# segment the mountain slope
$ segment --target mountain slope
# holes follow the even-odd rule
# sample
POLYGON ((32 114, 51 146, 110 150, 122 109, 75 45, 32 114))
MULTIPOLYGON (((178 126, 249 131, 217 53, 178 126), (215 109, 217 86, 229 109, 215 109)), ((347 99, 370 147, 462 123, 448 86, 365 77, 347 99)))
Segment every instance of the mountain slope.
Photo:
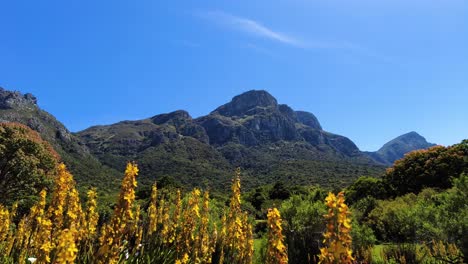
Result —
POLYGON ((369 156, 370 156, 375 160, 384 164, 389 165, 393 164, 397 160, 403 158, 405 154, 415 150, 426 149, 436 145, 426 141, 426 139, 417 133, 413 131, 402 135, 388 142, 381 147, 378 151, 374 152, 368 152, 369 156))
POLYGON ((323 131, 316 117, 310 113, 292 110, 289 106, 277 103, 276 99, 265 91, 250 91, 235 97, 228 103, 219 107, 208 115, 194 119, 186 112, 181 110, 166 114, 159 115, 143 120, 120 122, 112 125, 91 127, 76 134, 103 163, 112 167, 120 167, 126 160, 137 159, 141 168, 141 179, 147 183, 165 176, 174 178, 184 184, 191 185, 208 185, 214 188, 227 188, 233 171, 237 166, 243 169, 245 186, 252 187, 277 181, 285 181, 296 184, 309 184, 342 185, 361 175, 376 175, 383 171, 383 167, 361 152, 352 141, 345 137, 323 131))
POLYGON ((235 167, 241 167, 243 171, 244 184, 247 188, 278 181, 282 181, 294 184, 321 184, 327 186, 341 186, 362 175, 379 175, 389 165, 409 151, 434 146, 413 131, 389 142, 376 152, 361 152, 350 139, 323 130, 317 118, 311 113, 294 110, 284 104, 279 104, 275 98, 266 91, 249 91, 235 97, 229 102, 217 108, 208 115, 194 119, 186 111, 180 110, 165 114, 157 115, 143 120, 125 121, 110 125, 92 127, 77 133, 71 133, 51 115, 37 107, 37 99, 33 95, 7 91, 0 87, 0 122, 20 122, 39 132, 43 138, 51 143, 74 174, 80 186, 84 187, 93 185, 111 191, 115 189, 121 171, 127 161, 134 160, 139 163, 141 171, 139 179, 144 185, 153 183, 155 179, 169 178, 186 186, 201 186, 218 189, 227 189, 235 167))
POLYGON ((178 111, 167 114, 158 115, 147 119, 135 121, 125 121, 107 126, 95 126, 82 131, 77 134, 93 152, 93 154, 105 164, 115 168, 123 166, 129 160, 134 160, 138 162, 140 170, 139 181, 148 184, 165 176, 176 179, 183 184, 191 185, 195 182, 200 185, 204 184, 218 187, 228 182, 231 177, 232 168, 225 158, 208 144, 208 139, 203 128, 193 122, 192 118, 184 111, 178 111))
POLYGON ((28 126, 39 133, 43 139, 49 142, 59 154, 64 162, 68 167, 81 187, 94 186, 102 187, 100 191, 111 191, 117 187, 117 182, 113 183, 112 179, 116 179, 118 175, 122 174, 110 168, 104 167, 91 153, 87 146, 85 146, 81 140, 69 132, 62 123, 58 121, 50 114, 38 107, 36 97, 30 94, 22 94, 19 92, 8 91, 0 87, 0 122, 17 122, 28 126))

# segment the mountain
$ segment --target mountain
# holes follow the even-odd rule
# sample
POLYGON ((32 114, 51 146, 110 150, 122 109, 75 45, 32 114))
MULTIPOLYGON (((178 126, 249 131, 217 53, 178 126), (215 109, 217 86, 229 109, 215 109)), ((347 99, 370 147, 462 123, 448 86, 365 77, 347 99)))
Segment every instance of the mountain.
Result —
POLYGON ((133 160, 138 162, 140 170, 139 181, 145 184, 149 184, 165 176, 175 179, 183 185, 200 185, 213 182, 217 185, 222 181, 228 182, 232 174, 232 168, 227 160, 208 143, 209 139, 204 129, 193 120, 187 112, 181 110, 166 114, 158 115, 147 119, 135 121, 124 121, 112 125, 91 127, 76 134, 91 150, 98 159, 105 164, 114 168, 124 168, 126 161, 133 160))
POLYGON ((86 145, 77 137, 68 131, 63 124, 58 121, 50 114, 40 109, 37 104, 37 98, 29 93, 23 95, 19 92, 8 91, 0 87, 0 122, 17 122, 28 126, 39 133, 43 139, 49 142, 59 154, 62 160, 74 175, 80 187, 90 186, 107 187, 101 189, 111 191, 118 186, 116 182, 109 181, 109 175, 116 176, 122 174, 108 167, 103 166, 100 161, 96 159, 86 145))
POLYGON ((70 133, 65 126, 48 113, 38 107, 37 100, 33 95, 10 91, 0 88, 0 122, 20 122, 39 132, 43 138, 51 143, 71 170, 81 187, 93 185, 113 192, 127 161, 136 160, 140 169, 139 181, 144 186, 151 184, 156 180, 175 182, 187 187, 200 186, 220 190, 228 189, 233 172, 237 166, 243 169, 243 185, 247 188, 279 181, 295 184, 319 184, 331 187, 337 187, 346 185, 361 175, 381 175, 384 171, 385 167, 409 151, 431 145, 415 133, 406 134, 388 143, 378 151, 373 153, 361 152, 355 144, 348 138, 325 131, 318 120, 312 113, 294 110, 287 105, 281 104, 268 92, 261 90, 252 90, 236 96, 229 102, 217 108, 207 115, 196 118, 191 117, 189 113, 183 110, 153 116, 142 120, 124 121, 110 125, 94 126, 76 133, 70 133))
POLYGON ((368 152, 368 155, 378 162, 387 165, 391 165, 397 160, 403 158, 406 153, 416 150, 422 149, 426 149, 430 147, 435 146, 435 144, 427 142, 425 138, 413 131, 396 138, 383 145, 378 151, 374 152, 368 152))
POLYGON ((348 183, 360 175, 376 175, 382 173, 384 168, 359 150, 353 142, 345 137, 324 131, 316 117, 311 112, 295 111, 285 104, 278 104, 277 100, 267 92, 252 90, 236 96, 229 102, 217 108, 208 115, 193 119, 186 111, 181 110, 136 121, 125 121, 110 125, 91 127, 76 134, 102 163, 113 168, 120 168, 128 160, 137 160, 141 169, 140 181, 147 183, 166 177, 171 178, 185 185, 203 185, 218 189, 228 187, 235 167, 243 168, 244 186, 251 187, 282 180, 293 184, 321 184, 331 186, 342 185, 348 183))

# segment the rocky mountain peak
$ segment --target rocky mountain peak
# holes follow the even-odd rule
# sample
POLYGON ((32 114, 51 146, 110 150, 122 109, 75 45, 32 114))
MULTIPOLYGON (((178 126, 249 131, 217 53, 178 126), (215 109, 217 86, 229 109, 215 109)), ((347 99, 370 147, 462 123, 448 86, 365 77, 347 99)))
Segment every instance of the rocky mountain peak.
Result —
POLYGON ((224 116, 241 116, 246 115, 255 114, 257 109, 272 108, 277 108, 278 106, 277 100, 270 94, 266 91, 262 90, 252 90, 243 93, 234 97, 230 102, 217 108, 213 113, 217 113, 224 116))
POLYGON ((406 151, 411 148, 411 150, 429 148, 427 147, 434 146, 434 144, 427 142, 425 138, 418 134, 417 132, 411 131, 411 132, 401 135, 385 144, 377 151, 380 152, 386 152, 390 149, 395 151, 395 148, 404 148, 403 152, 404 151, 406 151))
POLYGON ((0 87, 0 109, 26 108, 24 107, 32 108, 37 106, 37 98, 33 95, 29 93, 23 94, 19 92, 15 91, 10 91, 3 89, 5 88, 0 87))
POLYGON ((422 136, 416 132, 415 131, 411 131, 396 138, 398 140, 400 140, 406 142, 420 142, 427 143, 426 139, 422 136))
POLYGON ((188 112, 184 110, 179 110, 168 113, 162 114, 160 114, 155 116, 150 119, 156 124, 159 125, 166 123, 172 123, 175 125, 179 125, 191 120, 192 120, 192 118, 188 112))
POLYGON ((322 128, 316 116, 309 112, 303 111, 295 111, 296 115, 299 122, 305 125, 315 129, 322 130, 322 128))
POLYGON ((422 149, 426 149, 436 145, 425 141, 427 140, 416 132, 413 131, 399 136, 383 145, 378 151, 374 152, 368 152, 367 154, 375 160, 384 164, 389 165, 393 164, 396 160, 400 159, 407 153, 416 150, 422 149))

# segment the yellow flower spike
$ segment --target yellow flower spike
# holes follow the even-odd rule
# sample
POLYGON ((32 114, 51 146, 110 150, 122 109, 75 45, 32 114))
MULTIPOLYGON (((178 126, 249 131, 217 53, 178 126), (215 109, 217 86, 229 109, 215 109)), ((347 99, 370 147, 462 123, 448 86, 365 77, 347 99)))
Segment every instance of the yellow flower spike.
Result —
POLYGON ((157 218, 158 220, 157 213, 157 194, 158 190, 156 185, 155 183, 152 187, 150 205, 148 208, 149 227, 148 230, 149 235, 150 235, 157 230, 157 218))
POLYGON ((88 200, 87 201, 87 209, 85 218, 86 220, 86 230, 88 238, 93 238, 96 234, 97 226, 99 218, 99 216, 97 210, 97 204, 96 200, 97 196, 97 193, 95 188, 91 188, 87 193, 88 200))
POLYGON ((199 229, 196 244, 198 248, 196 250, 198 258, 198 262, 203 263, 211 263, 211 257, 214 250, 215 241, 212 240, 211 235, 208 231, 209 219, 209 195, 208 191, 205 191, 203 196, 202 207, 199 229))
POLYGON ((118 261, 121 245, 124 240, 128 240, 133 231, 135 222, 135 215, 133 210, 135 198, 135 187, 137 186, 136 177, 138 174, 138 169, 136 164, 132 162, 129 162, 126 168, 124 177, 121 184, 121 188, 118 201, 116 205, 110 223, 106 227, 99 240, 100 242, 100 247, 97 254, 97 263, 112 263, 118 261))
POLYGON ((159 206, 157 214, 157 222, 158 224, 162 224, 163 223, 163 219, 164 215, 163 214, 164 210, 166 207, 166 202, 164 198, 165 197, 162 197, 159 203, 159 206))
POLYGON ((62 162, 58 167, 58 172, 54 182, 54 189, 52 194, 51 203, 48 209, 47 215, 51 220, 54 224, 53 229, 53 233, 57 233, 63 226, 65 220, 64 217, 64 210, 68 199, 67 198, 69 194, 71 189, 74 189, 75 183, 72 175, 68 171, 62 162))
POLYGON ((161 222, 163 225, 163 227, 160 235, 163 241, 163 242, 168 243, 170 234, 170 230, 171 226, 169 222, 170 217, 169 214, 169 206, 165 206, 165 202, 164 204, 162 200, 162 202, 159 208, 163 208, 161 214, 162 214, 161 218, 161 222))
POLYGON ((345 203, 344 193, 340 192, 336 197, 333 193, 330 193, 325 200, 325 203, 329 209, 328 214, 324 216, 327 222, 327 229, 323 236, 323 243, 326 247, 320 249, 319 263, 351 263, 354 259, 352 256, 350 231, 351 229, 351 223, 348 217, 349 213, 347 205, 345 203))
POLYGON ((284 264, 288 263, 288 259, 286 246, 284 244, 284 238, 282 232, 282 220, 279 211, 275 208, 268 210, 267 219, 268 217, 268 243, 266 264, 284 264))
POLYGON ((221 242, 223 246, 220 259, 226 263, 252 263, 253 246, 252 227, 248 220, 247 215, 242 213, 241 208, 241 197, 240 169, 237 169, 231 187, 232 193, 229 210, 227 218, 223 217, 221 229, 221 242))
POLYGON ((57 254, 55 263, 60 264, 70 264, 75 263, 75 261, 77 254, 78 250, 75 243, 74 234, 75 230, 64 229, 59 236, 57 248, 57 254))
POLYGON ((195 244, 197 240, 197 225, 200 220, 199 205, 201 191, 195 188, 190 194, 187 201, 186 207, 183 211, 181 230, 177 238, 177 243, 176 247, 178 251, 178 255, 181 256, 185 254, 189 256, 196 256, 196 249, 195 244))
POLYGON ((39 262, 49 263, 50 259, 49 255, 51 251, 54 247, 54 245, 51 240, 50 235, 51 237, 52 223, 50 220, 46 219, 41 222, 40 232, 39 230, 37 238, 39 242, 41 240, 41 244, 37 253, 38 258, 39 262))
POLYGON ((9 210, 1 205, 0 206, 0 242, 3 242, 7 237, 8 232, 10 228, 10 215, 9 210))
POLYGON ((178 230, 181 213, 181 195, 180 190, 177 190, 177 193, 175 201, 175 207, 173 213, 171 217, 171 226, 169 232, 168 244, 169 243, 173 243, 175 240, 177 236, 177 232, 178 230))

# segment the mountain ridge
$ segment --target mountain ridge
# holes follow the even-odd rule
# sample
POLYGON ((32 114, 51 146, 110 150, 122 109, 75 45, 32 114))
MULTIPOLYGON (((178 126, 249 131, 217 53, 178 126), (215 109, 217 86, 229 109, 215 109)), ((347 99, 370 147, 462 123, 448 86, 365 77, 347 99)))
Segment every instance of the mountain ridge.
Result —
POLYGON ((309 184, 326 181, 325 177, 336 178, 327 171, 340 170, 340 175, 350 173, 352 178, 360 174, 378 174, 377 171, 383 171, 382 166, 360 151, 350 139, 323 130, 318 120, 311 112, 295 111, 285 104, 281 104, 265 90, 252 90, 236 96, 229 102, 218 107, 207 115, 193 119, 187 111, 181 110, 157 115, 146 119, 120 122, 106 126, 92 127, 76 133, 103 163, 111 166, 130 157, 136 160, 143 160, 142 174, 148 176, 148 180, 163 177, 160 173, 150 172, 149 168, 159 168, 172 167, 174 171, 165 171, 175 178, 184 178, 177 170, 181 170, 190 163, 192 167, 191 176, 206 182, 212 181, 218 175, 222 175, 220 182, 228 182, 229 174, 224 171, 231 171, 236 167, 244 168, 247 178, 247 185, 253 186, 278 180, 309 184), (193 153, 187 150, 188 143, 205 153, 204 159, 200 160, 193 157, 193 153), (200 174, 201 167, 216 172, 207 178, 200 174), (307 168, 318 168, 314 173, 306 170, 298 171, 293 167, 297 166, 307 168), (161 158, 160 152, 166 153, 166 159, 161 158), (294 178, 292 171, 300 175, 294 178), (356 168, 351 173, 348 168, 356 168), (166 152, 170 148, 172 155, 166 152))
MULTIPOLYGON (((184 109, 156 115, 144 119, 121 121, 113 124, 92 126, 72 134, 55 117, 37 107, 37 98, 32 95, 13 92, 0 88, 0 120, 24 123, 40 133, 66 156, 65 161, 75 165, 86 164, 81 156, 91 160, 92 168, 108 168, 112 172, 121 171, 127 161, 135 160, 140 163, 142 184, 150 184, 156 179, 167 177, 172 178, 184 185, 195 186, 203 185, 212 188, 224 188, 229 185, 232 172, 237 166, 243 168, 246 186, 252 187, 277 181, 289 182, 293 184, 321 184, 331 186, 341 186, 362 175, 381 175, 390 155, 385 156, 386 152, 400 155, 399 152, 385 151, 370 153, 361 151, 349 138, 324 131, 318 119, 312 113, 294 110, 287 105, 278 103, 277 99, 264 90, 252 90, 233 97, 231 101, 218 107, 207 115, 194 118, 184 109), (67 142, 71 142, 71 147, 65 148, 67 142), (54 127, 44 130, 40 127, 54 127)), ((85 182, 92 182, 92 175, 84 175, 85 182)))

